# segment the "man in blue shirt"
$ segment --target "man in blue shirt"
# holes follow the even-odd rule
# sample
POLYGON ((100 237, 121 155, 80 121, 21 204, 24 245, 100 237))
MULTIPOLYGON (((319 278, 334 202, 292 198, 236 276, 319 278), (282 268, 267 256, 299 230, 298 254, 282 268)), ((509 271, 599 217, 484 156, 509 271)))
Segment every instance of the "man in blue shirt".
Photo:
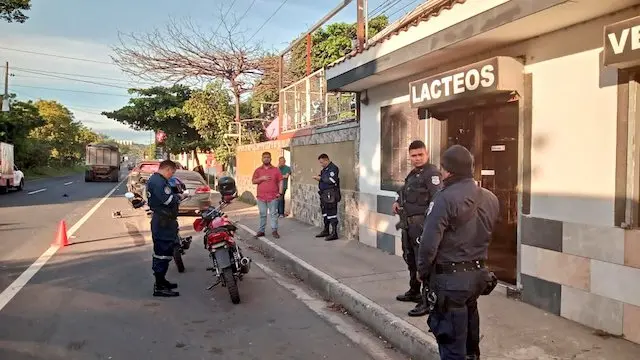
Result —
POLYGON ((291 168, 286 165, 286 159, 283 157, 279 157, 279 168, 283 178, 283 190, 280 199, 278 208, 278 212, 280 217, 285 217, 285 194, 288 188, 289 179, 291 172, 291 168))
POLYGON ((173 290, 177 288, 177 284, 167 281, 165 277, 168 270, 169 263, 173 257, 174 247, 178 242, 178 221, 177 221, 179 202, 188 195, 184 194, 177 194, 171 189, 171 185, 169 181, 173 176, 178 166, 171 160, 165 160, 160 163, 158 171, 150 177, 146 187, 149 207, 153 213, 151 221, 151 228, 153 244, 153 248, 152 269, 154 273, 155 280, 153 296, 170 297, 179 296, 178 292, 173 290))

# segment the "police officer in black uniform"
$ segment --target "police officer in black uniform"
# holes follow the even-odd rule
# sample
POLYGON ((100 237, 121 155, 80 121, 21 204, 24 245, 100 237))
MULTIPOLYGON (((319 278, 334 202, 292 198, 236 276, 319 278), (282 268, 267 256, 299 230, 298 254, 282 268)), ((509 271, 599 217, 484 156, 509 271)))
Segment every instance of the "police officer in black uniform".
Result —
POLYGON ((316 235, 317 238, 325 237, 326 242, 338 239, 338 204, 341 200, 339 172, 339 168, 329 159, 328 155, 323 153, 318 158, 321 165, 322 169, 319 175, 313 178, 319 182, 319 191, 322 215, 324 222, 324 228, 322 232, 316 235))
POLYGON ((155 280, 153 296, 170 297, 179 296, 179 292, 173 291, 178 285, 167 281, 165 277, 168 270, 169 264, 173 257, 174 247, 178 243, 178 221, 177 221, 179 202, 188 195, 184 194, 175 194, 170 185, 169 180, 174 174, 178 166, 171 159, 160 162, 158 171, 149 178, 147 185, 148 204, 153 213, 151 221, 151 228, 154 251, 152 261, 152 269, 154 273, 155 280))
POLYGON ((425 316, 429 310, 428 305, 422 295, 420 282, 417 275, 417 257, 419 245, 419 239, 421 235, 427 209, 429 204, 441 187, 441 176, 439 170, 433 165, 429 163, 429 154, 423 141, 415 140, 410 145, 408 150, 413 168, 406 178, 400 195, 393 205, 393 210, 397 215, 400 211, 406 219, 407 228, 402 230, 402 239, 403 257, 408 266, 410 277, 410 288, 407 292, 396 297, 397 301, 417 302, 416 306, 408 312, 408 316, 425 316))
POLYGON ((429 282, 429 300, 432 306, 427 324, 437 339, 441 360, 478 360, 480 355, 479 342, 480 338, 477 300, 480 295, 488 295, 497 284, 497 279, 485 266, 490 238, 498 218, 499 206, 497 197, 489 191, 477 185, 473 178, 473 159, 471 154, 464 146, 454 145, 443 153, 441 161, 444 187, 429 206, 419 249, 418 267, 420 279, 429 282))

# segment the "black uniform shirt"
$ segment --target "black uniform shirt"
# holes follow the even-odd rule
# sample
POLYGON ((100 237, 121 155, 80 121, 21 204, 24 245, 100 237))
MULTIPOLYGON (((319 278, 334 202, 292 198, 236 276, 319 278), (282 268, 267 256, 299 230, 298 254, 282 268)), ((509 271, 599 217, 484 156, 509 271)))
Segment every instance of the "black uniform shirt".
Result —
POLYGON ((430 202, 434 199, 435 194, 442 188, 440 171, 434 165, 427 163, 423 167, 415 168, 409 173, 405 179, 405 183, 403 188, 404 202, 403 206, 406 216, 425 215, 430 202))
POLYGON ((480 196, 477 196, 477 209, 471 219, 454 230, 451 228, 458 214, 463 214, 471 208, 477 193, 478 187, 472 178, 467 178, 453 183, 444 187, 429 206, 419 249, 418 269, 420 276, 424 279, 431 269, 433 263, 439 264, 486 259, 491 235, 498 217, 499 205, 497 197, 488 190, 481 188, 480 196))

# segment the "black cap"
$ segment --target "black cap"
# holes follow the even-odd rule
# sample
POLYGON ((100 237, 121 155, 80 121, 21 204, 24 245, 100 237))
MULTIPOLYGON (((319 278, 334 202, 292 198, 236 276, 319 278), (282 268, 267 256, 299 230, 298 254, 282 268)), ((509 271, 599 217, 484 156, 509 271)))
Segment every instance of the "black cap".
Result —
POLYGON ((466 148, 460 145, 453 145, 444 152, 441 157, 441 166, 450 173, 456 175, 473 177, 473 156, 466 148))

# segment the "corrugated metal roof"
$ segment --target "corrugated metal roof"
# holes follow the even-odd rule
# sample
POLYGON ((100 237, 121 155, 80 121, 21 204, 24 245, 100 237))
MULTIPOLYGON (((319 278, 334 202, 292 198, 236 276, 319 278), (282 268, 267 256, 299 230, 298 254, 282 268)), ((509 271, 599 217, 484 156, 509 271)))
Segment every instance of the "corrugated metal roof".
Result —
POLYGON ((406 31, 413 27, 438 15, 444 10, 448 10, 457 4, 461 4, 466 2, 466 0, 432 0, 424 3, 418 6, 412 11, 380 32, 370 39, 363 50, 355 50, 336 61, 328 65, 327 68, 333 67, 357 55, 365 50, 370 49, 380 44, 401 32, 406 31))

